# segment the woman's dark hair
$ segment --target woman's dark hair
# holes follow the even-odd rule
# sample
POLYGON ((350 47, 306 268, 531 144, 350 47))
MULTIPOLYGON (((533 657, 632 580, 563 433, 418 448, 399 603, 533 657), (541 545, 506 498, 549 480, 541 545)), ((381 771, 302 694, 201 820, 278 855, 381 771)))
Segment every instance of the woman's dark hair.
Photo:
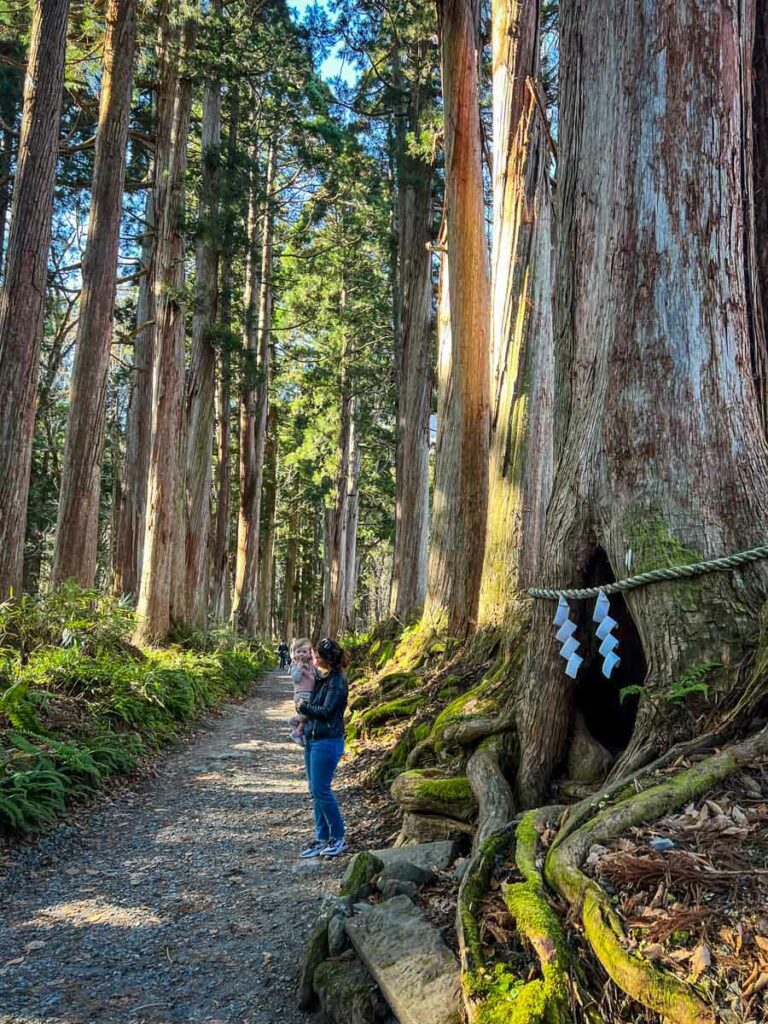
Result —
POLYGON ((345 668, 349 665, 350 659, 348 653, 335 641, 329 638, 322 638, 317 647, 317 651, 318 657, 333 668, 345 668))

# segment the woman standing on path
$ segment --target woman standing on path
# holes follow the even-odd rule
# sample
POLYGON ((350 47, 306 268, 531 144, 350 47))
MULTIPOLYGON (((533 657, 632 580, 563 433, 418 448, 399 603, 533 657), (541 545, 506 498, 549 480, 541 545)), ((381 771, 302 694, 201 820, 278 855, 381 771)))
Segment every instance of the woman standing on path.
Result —
POLYGON ((331 787, 336 769, 344 750, 344 712, 347 704, 348 686, 344 669, 348 663, 348 656, 336 641, 327 638, 320 641, 317 650, 318 679, 311 700, 302 702, 298 708, 298 713, 307 719, 304 729, 306 770, 310 794, 313 798, 315 821, 315 842, 299 855, 305 859, 319 856, 334 857, 346 852, 345 827, 337 801, 331 787))

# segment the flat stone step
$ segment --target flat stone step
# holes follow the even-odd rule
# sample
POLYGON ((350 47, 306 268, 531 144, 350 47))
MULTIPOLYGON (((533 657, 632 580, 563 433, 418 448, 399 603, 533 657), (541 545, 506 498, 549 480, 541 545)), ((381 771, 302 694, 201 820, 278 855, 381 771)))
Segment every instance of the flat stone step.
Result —
POLYGON ((373 855, 381 860, 385 866, 394 863, 406 862, 423 869, 446 870, 452 863, 455 858, 456 843, 451 840, 440 841, 396 847, 392 847, 370 851, 373 855))
POLYGON ((408 897, 398 896, 372 907, 365 913, 353 916, 346 921, 346 929, 356 952, 380 988, 400 1024, 459 1024, 460 975, 458 962, 438 931, 424 919, 408 897))

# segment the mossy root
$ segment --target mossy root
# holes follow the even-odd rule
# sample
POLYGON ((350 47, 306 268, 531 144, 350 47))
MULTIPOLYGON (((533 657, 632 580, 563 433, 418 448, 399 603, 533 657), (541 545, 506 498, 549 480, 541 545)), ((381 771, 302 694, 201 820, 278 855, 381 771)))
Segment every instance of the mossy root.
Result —
POLYGON ((627 952, 621 923, 600 886, 580 870, 592 843, 605 843, 622 834, 629 828, 658 818, 708 791, 744 765, 768 752, 768 726, 744 741, 730 746, 670 779, 605 809, 564 838, 555 841, 544 864, 546 881, 574 906, 578 907, 587 940, 610 977, 629 995, 673 1024, 710 1024, 714 1019, 712 1011, 691 986, 627 952))

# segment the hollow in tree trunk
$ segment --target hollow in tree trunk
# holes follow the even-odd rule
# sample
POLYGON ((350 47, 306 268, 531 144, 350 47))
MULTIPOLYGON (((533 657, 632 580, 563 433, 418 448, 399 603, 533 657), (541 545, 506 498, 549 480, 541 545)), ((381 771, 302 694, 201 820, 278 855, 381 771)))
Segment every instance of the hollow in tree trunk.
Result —
MULTIPOLYGON (((604 0, 570 0, 562 5, 558 276, 556 305, 555 478, 546 523, 541 583, 552 588, 579 585, 603 558, 616 578, 660 567, 723 555, 764 542, 768 508, 768 456, 751 369, 751 352, 764 341, 753 337, 747 229, 751 222, 742 156, 750 131, 750 66, 754 3, 745 3, 742 17, 718 3, 680 0, 664 5, 616 5, 604 0)), ((624 772, 690 731, 693 717, 669 698, 672 685, 707 676, 712 665, 721 665, 700 715, 713 715, 732 698, 733 670, 756 627, 758 613, 768 594, 768 563, 760 562, 736 572, 704 575, 687 582, 663 583, 626 592, 626 606, 639 634, 649 671, 629 657, 614 674, 617 685, 645 684, 634 735, 617 769, 624 772)), ((520 690, 518 723, 522 748, 519 787, 524 803, 538 803, 565 750, 575 686, 564 674, 551 627, 552 603, 536 601, 531 638, 520 690)))
POLYGON ((49 247, 52 227, 53 196, 64 71, 69 0, 36 0, 33 9, 6 263, 0 299, 0 602, 13 593, 18 596, 22 586, 23 560, 40 351, 42 337, 49 247))

